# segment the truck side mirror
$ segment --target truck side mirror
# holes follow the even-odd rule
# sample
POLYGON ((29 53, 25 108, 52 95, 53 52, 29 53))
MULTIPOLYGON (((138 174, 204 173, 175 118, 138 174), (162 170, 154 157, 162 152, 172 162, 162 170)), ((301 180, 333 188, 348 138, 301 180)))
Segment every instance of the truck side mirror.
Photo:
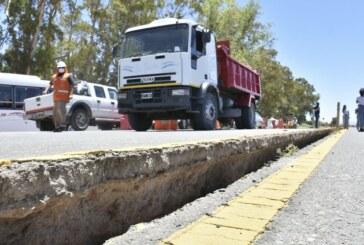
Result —
POLYGON ((211 35, 210 31, 204 31, 202 36, 203 40, 202 39, 203 43, 207 43, 211 42, 211 35))

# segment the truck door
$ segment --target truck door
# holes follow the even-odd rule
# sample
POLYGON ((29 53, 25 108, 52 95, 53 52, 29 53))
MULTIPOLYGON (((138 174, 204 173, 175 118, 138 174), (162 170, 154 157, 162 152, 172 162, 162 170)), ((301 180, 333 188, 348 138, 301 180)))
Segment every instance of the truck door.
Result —
POLYGON ((110 100, 106 98, 106 93, 104 89, 104 87, 95 85, 94 87, 95 99, 95 106, 96 110, 97 111, 93 112, 95 118, 105 118, 109 117, 111 109, 110 110, 111 107, 110 100))
POLYGON ((202 28, 198 26, 194 26, 193 28, 192 26, 191 45, 191 66, 192 70, 191 75, 192 75, 191 79, 193 80, 189 83, 191 83, 199 87, 203 82, 208 80, 209 78, 208 73, 208 62, 206 54, 206 46, 204 42, 203 41, 203 32, 202 28))
POLYGON ((120 116, 118 112, 117 95, 117 90, 112 88, 107 88, 110 99, 110 103, 109 101, 111 107, 109 108, 111 108, 109 117, 111 118, 115 118, 116 119, 120 118, 120 116))

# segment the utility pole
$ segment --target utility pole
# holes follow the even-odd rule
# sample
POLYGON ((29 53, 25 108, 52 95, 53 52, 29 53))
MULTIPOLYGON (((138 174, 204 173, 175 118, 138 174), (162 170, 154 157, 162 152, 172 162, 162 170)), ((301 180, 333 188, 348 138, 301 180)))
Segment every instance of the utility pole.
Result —
POLYGON ((340 118, 340 102, 337 102, 337 114, 336 127, 339 127, 340 123, 339 124, 340 118))

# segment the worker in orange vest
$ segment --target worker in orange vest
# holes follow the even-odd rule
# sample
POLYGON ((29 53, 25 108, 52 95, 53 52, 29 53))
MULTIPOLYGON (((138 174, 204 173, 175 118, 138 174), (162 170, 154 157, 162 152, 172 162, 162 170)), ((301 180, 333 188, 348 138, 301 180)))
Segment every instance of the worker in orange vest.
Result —
POLYGON ((54 132, 60 132, 66 130, 67 127, 66 122, 66 105, 72 97, 73 93, 74 81, 72 75, 68 73, 66 64, 62 61, 57 63, 56 74, 53 75, 49 85, 47 87, 43 93, 46 94, 52 86, 53 88, 53 98, 54 104, 53 115, 55 128, 54 132))

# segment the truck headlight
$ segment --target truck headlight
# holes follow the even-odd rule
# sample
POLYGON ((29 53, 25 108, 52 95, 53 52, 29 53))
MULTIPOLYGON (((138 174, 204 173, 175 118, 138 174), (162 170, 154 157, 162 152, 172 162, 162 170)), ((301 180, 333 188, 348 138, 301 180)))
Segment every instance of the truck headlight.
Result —
POLYGON ((123 92, 121 93, 119 93, 118 96, 119 99, 127 99, 127 93, 123 92))
POLYGON ((172 90, 172 96, 178 96, 189 95, 189 89, 185 88, 187 89, 176 89, 172 90))

